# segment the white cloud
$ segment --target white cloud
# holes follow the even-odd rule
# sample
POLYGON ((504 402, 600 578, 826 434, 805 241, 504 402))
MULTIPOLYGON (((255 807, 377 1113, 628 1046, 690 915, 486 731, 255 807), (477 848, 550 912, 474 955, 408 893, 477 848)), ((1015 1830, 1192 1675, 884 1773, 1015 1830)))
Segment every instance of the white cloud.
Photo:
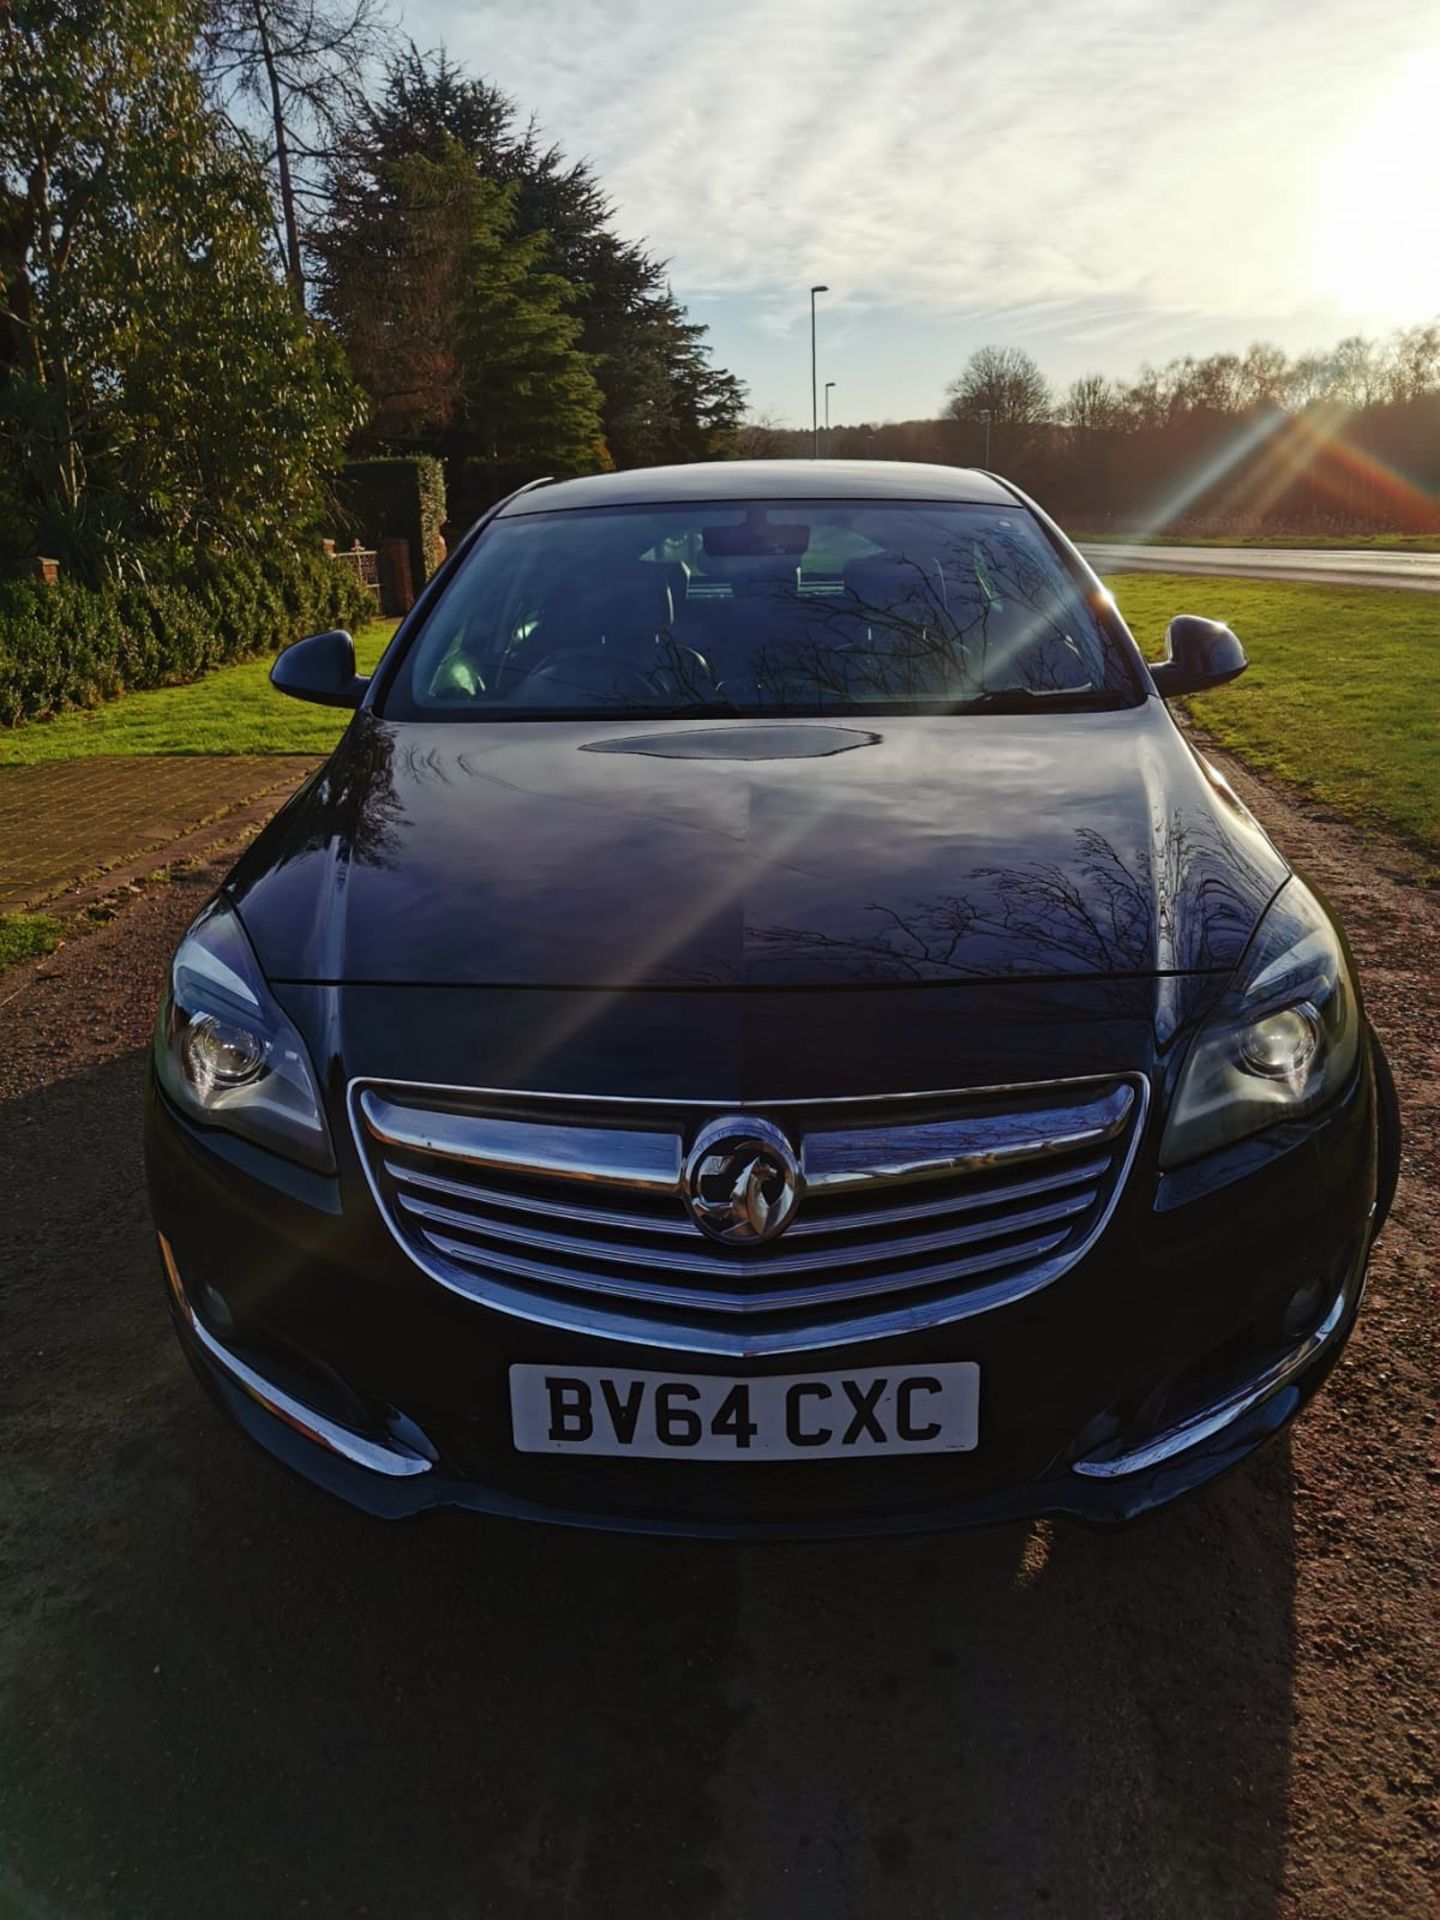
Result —
POLYGON ((759 309, 759 325, 782 330, 804 323, 809 281, 829 280, 836 303, 902 304, 944 316, 1071 308, 1091 331, 1128 312, 1284 315, 1321 298, 1311 274, 1325 160, 1402 64, 1436 34, 1429 3, 1364 6, 1350 0, 1202 0, 770 0, 486 1, 411 0, 403 24, 420 42, 443 38, 454 54, 511 90, 571 152, 589 153, 616 199, 623 226, 668 257, 685 293, 790 293, 759 309))

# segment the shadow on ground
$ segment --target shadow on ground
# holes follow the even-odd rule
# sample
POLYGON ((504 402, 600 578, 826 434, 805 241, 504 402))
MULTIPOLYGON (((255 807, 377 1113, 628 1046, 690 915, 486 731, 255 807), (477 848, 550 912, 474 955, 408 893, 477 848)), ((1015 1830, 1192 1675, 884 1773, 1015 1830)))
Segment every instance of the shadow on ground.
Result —
POLYGON ((169 1335, 139 1183, 138 1062, 134 1055, 0 1107, 0 1149, 19 1247, 4 1364, 4 1703, 0 1713, 0 1873, 28 1913, 169 1920, 170 1915, 603 1916, 1033 1916, 1265 1915, 1277 1902, 1289 1752, 1292 1572, 1288 1458, 1282 1448, 1184 1509, 1122 1536, 1021 1530, 903 1541, 741 1548, 592 1536, 447 1515, 393 1527, 353 1514, 285 1474, 226 1427, 192 1381, 169 1335))

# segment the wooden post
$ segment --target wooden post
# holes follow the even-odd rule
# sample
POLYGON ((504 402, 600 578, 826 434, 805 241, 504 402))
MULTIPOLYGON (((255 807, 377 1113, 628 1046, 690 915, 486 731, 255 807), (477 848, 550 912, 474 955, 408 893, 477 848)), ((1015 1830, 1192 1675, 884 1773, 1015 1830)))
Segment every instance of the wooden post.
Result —
POLYGON ((415 600, 409 541, 403 537, 380 540, 377 548, 382 612, 388 615, 403 615, 409 611, 415 600))

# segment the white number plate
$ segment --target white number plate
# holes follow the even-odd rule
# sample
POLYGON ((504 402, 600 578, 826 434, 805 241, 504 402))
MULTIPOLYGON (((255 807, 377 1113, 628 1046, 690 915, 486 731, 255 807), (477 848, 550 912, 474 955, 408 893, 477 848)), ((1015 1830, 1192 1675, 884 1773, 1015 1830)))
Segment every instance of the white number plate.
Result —
POLYGON ((979 1366, 974 1362, 954 1362, 894 1369, 742 1378, 516 1364, 510 1370, 514 1446, 522 1452, 736 1460, 821 1459, 973 1450, 978 1438, 979 1366))

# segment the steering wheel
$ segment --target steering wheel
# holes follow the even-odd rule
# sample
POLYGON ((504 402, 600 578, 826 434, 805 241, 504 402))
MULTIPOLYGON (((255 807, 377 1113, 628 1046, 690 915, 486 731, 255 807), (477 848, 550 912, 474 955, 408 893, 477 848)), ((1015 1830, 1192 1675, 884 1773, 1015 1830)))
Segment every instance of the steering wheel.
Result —
POLYGON ((682 705, 687 698, 719 696, 720 682, 706 657, 694 648, 669 640, 656 664, 648 669, 638 669, 642 678, 672 704, 682 705))
POLYGON ((695 693, 681 662, 692 663, 700 678, 701 691, 718 693, 718 683, 708 662, 696 649, 672 644, 667 654, 648 670, 603 649, 592 647, 564 648, 550 655, 527 675, 528 682, 585 691, 605 691, 642 705, 660 702, 679 705, 695 693))

